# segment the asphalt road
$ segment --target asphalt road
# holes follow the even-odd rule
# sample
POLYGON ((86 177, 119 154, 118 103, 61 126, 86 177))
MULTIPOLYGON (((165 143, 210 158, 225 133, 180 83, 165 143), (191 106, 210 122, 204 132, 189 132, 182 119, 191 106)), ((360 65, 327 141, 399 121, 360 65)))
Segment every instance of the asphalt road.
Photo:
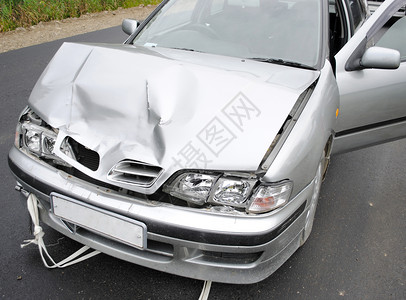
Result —
MULTIPOLYGON (((209 299, 406 299, 406 139, 334 157, 322 189, 313 232, 306 244, 300 249, 274 274, 262 282, 251 285, 233 285, 213 283, 209 299)), ((0 297, 6 299, 105 299, 109 298, 132 299, 198 299, 203 282, 167 274, 124 262, 102 254, 80 264, 64 269, 47 270, 43 265, 36 246, 20 249, 20 242, 31 237, 28 232, 28 215, 14 188, 15 182, 7 166, 7 153, 13 142, 16 122, 20 111, 25 105, 32 87, 49 60, 63 41, 120 42, 126 38, 118 26, 113 28, 0 54, 0 167, 3 175, 0 184, 0 234, 0 297)), ((45 239, 51 254, 58 260, 63 259, 81 246, 46 227, 45 239)))

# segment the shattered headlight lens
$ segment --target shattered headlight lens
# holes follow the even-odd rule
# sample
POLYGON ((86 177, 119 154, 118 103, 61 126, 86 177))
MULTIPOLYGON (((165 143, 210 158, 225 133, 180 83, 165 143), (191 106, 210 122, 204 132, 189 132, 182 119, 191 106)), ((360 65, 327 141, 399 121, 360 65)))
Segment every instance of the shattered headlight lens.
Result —
POLYGON ((273 185, 260 185, 251 197, 249 206, 247 207, 247 211, 251 213, 262 213, 270 211, 283 206, 288 202, 290 197, 293 186, 293 184, 290 180, 282 183, 273 185))
POLYGON ((55 143, 57 137, 56 133, 52 131, 42 127, 35 124, 27 123, 22 123, 21 127, 23 136, 23 144, 29 151, 34 153, 40 156, 44 156, 46 157, 50 156, 54 156, 53 152, 55 143))
POLYGON ((24 142, 27 147, 31 152, 40 153, 41 145, 41 132, 39 132, 32 130, 28 130, 30 131, 26 131, 24 135, 24 142))
POLYGON ((184 173, 176 178, 170 185, 164 185, 163 191, 173 196, 198 205, 203 205, 206 201, 208 197, 212 187, 218 176, 216 175, 211 175, 195 173, 184 173))
POLYGON ((45 158, 51 160, 55 163, 64 166, 70 167, 70 165, 55 155, 54 150, 55 144, 57 137, 58 130, 53 128, 40 119, 40 117, 34 113, 31 109, 27 107, 23 110, 16 130, 15 145, 17 148, 21 148, 41 158, 45 158))
POLYGON ((256 182, 256 180, 239 178, 220 177, 213 188, 214 192, 208 201, 217 204, 228 205, 238 207, 246 207, 246 202, 250 196, 252 188, 256 182))

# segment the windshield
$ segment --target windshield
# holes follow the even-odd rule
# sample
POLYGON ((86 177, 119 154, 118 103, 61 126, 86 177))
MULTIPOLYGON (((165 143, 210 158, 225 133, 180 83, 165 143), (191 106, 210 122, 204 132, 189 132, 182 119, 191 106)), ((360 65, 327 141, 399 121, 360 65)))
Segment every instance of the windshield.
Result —
POLYGON ((132 42, 136 45, 151 47, 162 47, 171 48, 245 58, 255 59, 260 61, 272 63, 276 61, 280 63, 298 63, 293 66, 304 65, 312 67, 317 66, 321 45, 321 4, 319 0, 181 0, 169 0, 138 34, 132 42))

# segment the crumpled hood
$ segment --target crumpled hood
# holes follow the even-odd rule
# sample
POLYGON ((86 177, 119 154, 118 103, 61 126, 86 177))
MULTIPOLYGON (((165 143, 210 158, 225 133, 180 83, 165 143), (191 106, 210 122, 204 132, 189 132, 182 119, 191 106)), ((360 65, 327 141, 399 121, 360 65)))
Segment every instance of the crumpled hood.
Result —
POLYGON ((132 187, 135 191, 153 192, 172 174, 181 169, 199 169, 245 171, 255 171, 299 96, 317 77, 319 72, 213 55, 168 49, 155 49, 123 45, 93 45, 64 43, 41 76, 33 90, 29 100, 30 107, 46 122, 59 130, 55 154, 64 158, 58 146, 67 135, 100 155, 100 165, 97 171, 92 171, 76 162, 69 162, 83 172, 99 180, 108 181, 107 174, 116 163, 125 159, 135 160, 162 167, 164 172, 155 185, 147 189, 132 187))

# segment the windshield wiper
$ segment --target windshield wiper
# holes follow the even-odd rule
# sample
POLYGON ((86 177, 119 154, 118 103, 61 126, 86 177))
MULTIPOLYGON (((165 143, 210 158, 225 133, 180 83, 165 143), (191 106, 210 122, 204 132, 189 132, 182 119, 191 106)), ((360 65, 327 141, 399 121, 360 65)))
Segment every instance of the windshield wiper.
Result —
POLYGON ((174 47, 169 47, 172 49, 181 50, 195 52, 203 52, 195 49, 190 48, 174 47))
POLYGON ((300 63, 292 61, 289 61, 281 59, 269 58, 263 58, 260 57, 256 58, 247 58, 250 59, 262 62, 270 63, 288 66, 295 67, 312 70, 316 70, 316 68, 300 63))

